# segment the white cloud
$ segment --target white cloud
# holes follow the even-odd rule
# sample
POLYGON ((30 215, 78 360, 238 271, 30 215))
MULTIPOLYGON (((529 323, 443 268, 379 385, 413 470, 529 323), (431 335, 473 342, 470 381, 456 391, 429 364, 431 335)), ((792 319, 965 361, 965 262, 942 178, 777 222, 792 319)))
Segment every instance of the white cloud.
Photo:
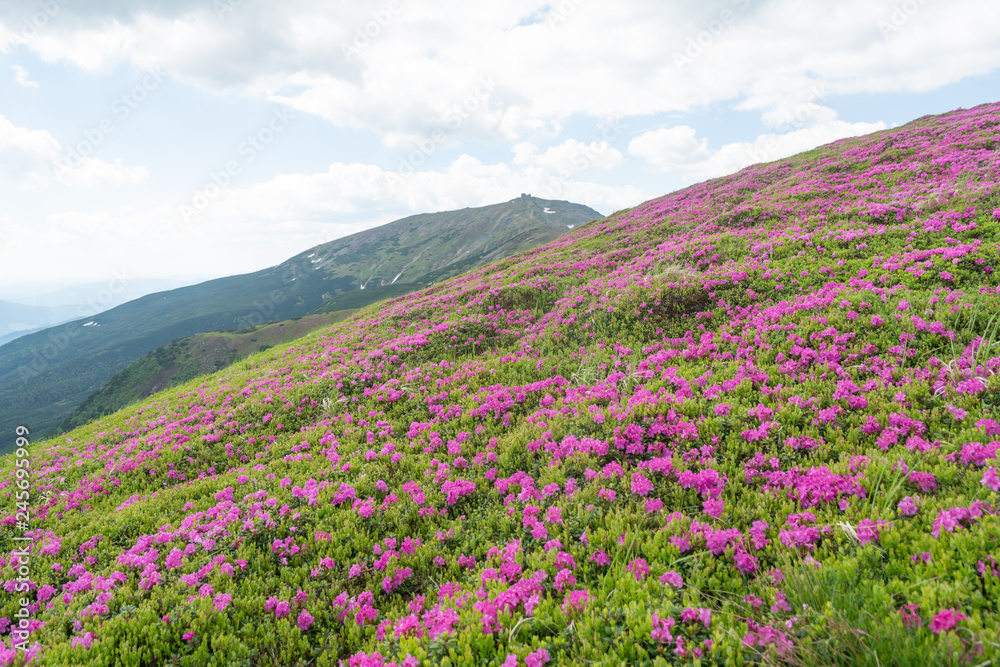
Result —
POLYGON ((68 62, 88 71, 106 71, 128 60, 138 67, 163 66, 175 80, 279 101, 342 126, 375 130, 388 145, 400 145, 450 124, 456 104, 461 109, 483 77, 492 77, 497 88, 453 130, 462 138, 544 141, 574 114, 636 116, 667 112, 687 112, 713 102, 730 101, 772 116, 801 101, 815 85, 825 85, 831 94, 926 90, 1000 67, 1000 43, 990 22, 981 19, 992 9, 984 0, 957 0, 947 3, 917 3, 909 14, 887 0, 803 4, 794 0, 733 1, 708 4, 627 0, 613 3, 518 0, 486 5, 455 0, 399 0, 395 3, 325 3, 297 0, 279 4, 247 0, 221 15, 207 2, 139 2, 127 4, 70 3, 30 40, 12 32, 34 4, 23 0, 0 18, 7 32, 0 40, 19 40, 48 62, 68 62), (680 68, 674 60, 694 43, 700 46, 691 61, 680 68), (345 58, 345 46, 358 51, 345 58))
POLYGON ((396 217, 422 212, 491 204, 509 199, 522 192, 530 192, 541 198, 566 199, 606 211, 637 204, 649 195, 633 187, 609 187, 587 181, 569 181, 542 164, 522 164, 515 167, 502 163, 486 164, 471 155, 460 155, 447 168, 437 171, 421 171, 405 176, 366 163, 332 164, 327 171, 310 174, 286 174, 248 188, 221 190, 194 219, 219 224, 277 221, 371 220, 373 215, 396 217), (559 188, 552 187, 558 180, 559 188))
POLYGON ((497 130, 505 139, 514 140, 525 137, 530 141, 540 143, 553 139, 559 135, 562 130, 562 124, 555 120, 546 121, 532 116, 528 110, 518 105, 511 105, 505 109, 497 130))
POLYGON ((24 87, 40 87, 37 81, 30 80, 28 72, 22 67, 14 64, 13 69, 15 82, 24 87))
POLYGON ((815 106, 815 115, 791 114, 778 114, 772 117, 772 124, 782 127, 804 126, 787 132, 759 135, 754 142, 735 142, 726 144, 714 152, 709 149, 707 139, 698 139, 693 128, 682 126, 651 131, 634 138, 630 143, 629 152, 666 171, 679 173, 687 181, 700 180, 732 173, 748 165, 780 159, 842 138, 861 135, 887 128, 885 123, 850 123, 839 120, 831 109, 815 106))
POLYGON ((124 166, 120 158, 116 158, 110 163, 97 159, 83 158, 72 168, 58 163, 55 169, 55 181, 60 184, 84 187, 135 185, 149 177, 149 171, 143 166, 124 166))
POLYGON ((630 153, 666 170, 679 170, 690 164, 708 159, 709 155, 706 139, 697 139, 695 129, 685 125, 663 128, 647 132, 632 139, 628 149, 630 153))
POLYGON ((10 247, 10 241, 11 216, 7 215, 2 215, 0 218, 0 257, 2 257, 10 247))
POLYGON ((533 165, 545 168, 559 174, 571 174, 587 170, 592 167, 608 169, 621 165, 624 156, 606 141, 595 141, 586 143, 573 139, 568 139, 561 144, 550 148, 540 153, 538 147, 528 142, 522 142, 512 147, 515 154, 513 165, 533 165))
POLYGON ((31 130, 14 126, 5 116, 0 115, 0 151, 18 152, 27 155, 50 157, 59 153, 59 143, 47 132, 39 130, 31 130))
POLYGON ((48 132, 17 127, 4 116, 0 115, 0 162, 3 166, 0 175, 7 180, 18 183, 23 187, 36 187, 55 184, 87 187, 127 185, 137 184, 150 175, 144 166, 125 166, 119 157, 110 163, 97 159, 89 158, 67 159, 63 154, 59 142, 48 132))

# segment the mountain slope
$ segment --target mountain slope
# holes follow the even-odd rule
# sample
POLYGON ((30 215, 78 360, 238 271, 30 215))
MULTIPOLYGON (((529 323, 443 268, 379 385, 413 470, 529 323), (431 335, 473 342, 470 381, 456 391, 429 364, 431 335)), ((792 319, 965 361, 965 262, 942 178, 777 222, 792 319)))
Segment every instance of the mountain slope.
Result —
POLYGON ((330 325, 351 315, 354 311, 349 310, 317 315, 312 315, 281 322, 237 330, 207 332, 179 339, 158 348, 129 365, 86 399, 59 427, 61 431, 69 431, 94 419, 117 411, 128 405, 158 392, 180 385, 197 377, 215 372, 249 355, 301 337, 316 329, 330 325))
POLYGON ((238 329, 310 314, 362 307, 386 297, 404 294, 496 259, 550 241, 572 227, 600 217, 595 210, 576 204, 524 196, 508 202, 484 207, 414 216, 312 248, 274 267, 249 274, 218 279, 191 286, 146 296, 88 318, 26 336, 0 347, 0 451, 10 451, 14 424, 28 424, 39 434, 52 430, 89 396, 129 364, 166 342, 205 331, 238 329))
MULTIPOLYGON (((33 665, 439 665, 986 665, 1000 661, 1000 516, 1000 401, 1000 293, 994 275, 1000 259, 1000 103, 928 118, 695 185, 578 229, 552 243, 364 310, 331 328, 261 354, 57 438, 28 445, 32 510, 29 609, 33 665)), ((11 456, 1 459, 7 502, 3 549, 21 546, 14 496, 19 468, 11 456)), ((23 605, 14 594, 0 599, 0 616, 13 619, 23 605)), ((6 560, 3 571, 12 588, 18 575, 6 560)))

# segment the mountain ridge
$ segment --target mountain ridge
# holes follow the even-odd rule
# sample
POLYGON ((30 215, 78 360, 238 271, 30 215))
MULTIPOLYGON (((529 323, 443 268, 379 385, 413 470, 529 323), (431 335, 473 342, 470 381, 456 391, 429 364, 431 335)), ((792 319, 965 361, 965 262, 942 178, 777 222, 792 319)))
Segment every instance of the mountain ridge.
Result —
POLYGON ((17 423, 29 423, 41 434, 54 429, 85 400, 129 364, 169 341, 206 331, 240 329, 311 314, 354 309, 388 297, 401 295, 483 264, 498 257, 539 246, 568 231, 567 226, 581 224, 601 216, 594 209, 564 201, 544 200, 525 195, 499 204, 431 214, 420 214, 316 246, 272 267, 243 275, 225 277, 141 297, 91 317, 21 337, 0 347, 0 451, 8 451, 13 442, 12 430, 17 423), (407 272, 406 280, 396 280, 401 272, 407 272), (555 213, 542 213, 549 206, 555 213))

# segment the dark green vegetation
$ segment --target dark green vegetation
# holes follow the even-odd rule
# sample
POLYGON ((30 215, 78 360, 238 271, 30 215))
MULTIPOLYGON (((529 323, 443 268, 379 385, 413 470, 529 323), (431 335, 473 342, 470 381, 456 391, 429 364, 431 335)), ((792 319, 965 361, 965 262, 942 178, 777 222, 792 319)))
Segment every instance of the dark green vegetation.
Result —
POLYGON ((241 329, 309 314, 358 308, 389 297, 399 296, 509 255, 544 244, 575 227, 601 216, 587 206, 522 196, 509 202, 483 207, 413 216, 312 248, 272 268, 145 296, 87 319, 76 321, 23 337, 0 348, 0 453, 12 449, 14 425, 27 424, 36 434, 50 433, 94 392, 132 362, 169 341, 207 331, 241 329))
POLYGON ((69 431, 92 420, 111 413, 153 394, 182 384, 200 376, 218 371, 250 355, 299 338, 319 328, 331 325, 351 315, 353 309, 295 318, 291 320, 252 327, 242 330, 216 331, 202 333, 176 340, 160 347, 134 362, 118 373, 100 389, 89 396, 59 427, 64 431, 69 431))

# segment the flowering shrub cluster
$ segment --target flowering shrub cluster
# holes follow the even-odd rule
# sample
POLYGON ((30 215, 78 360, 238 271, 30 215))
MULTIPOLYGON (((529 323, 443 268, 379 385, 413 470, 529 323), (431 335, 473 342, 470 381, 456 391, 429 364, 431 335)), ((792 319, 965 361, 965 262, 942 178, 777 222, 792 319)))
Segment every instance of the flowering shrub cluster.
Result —
POLYGON ((0 547, 0 663, 58 665, 346 665, 350 666, 624 664, 983 664, 1000 659, 999 464, 1000 288, 992 275, 1000 260, 1000 153, 997 149, 1000 103, 919 121, 697 185, 574 230, 554 243, 365 311, 331 328, 32 447, 32 511, 27 653, 12 649, 18 640, 14 461, 2 461, 0 491, 7 496, 0 547))

